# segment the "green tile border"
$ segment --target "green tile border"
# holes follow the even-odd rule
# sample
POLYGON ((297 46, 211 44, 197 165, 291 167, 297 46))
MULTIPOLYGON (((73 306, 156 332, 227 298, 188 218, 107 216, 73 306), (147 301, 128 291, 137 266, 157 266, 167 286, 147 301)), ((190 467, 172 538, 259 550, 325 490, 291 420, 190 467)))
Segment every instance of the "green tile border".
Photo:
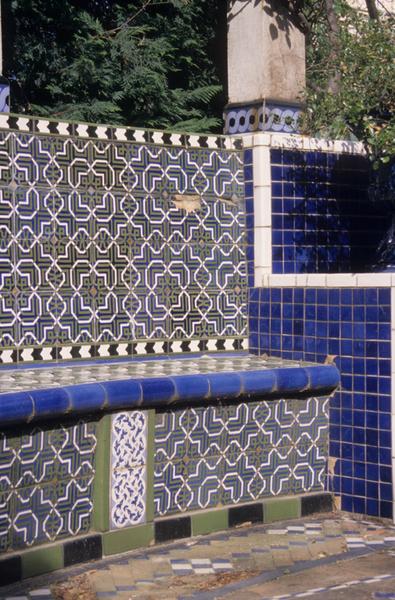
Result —
POLYGON ((62 569, 64 565, 63 548, 63 544, 43 547, 27 551, 21 554, 22 570, 22 577, 23 579, 62 569))
POLYGON ((191 515, 192 531, 192 535, 201 535, 224 530, 228 529, 229 524, 228 521, 228 508, 204 511, 191 515))
POLYGON ((146 522, 149 523, 153 522, 154 518, 154 468, 155 446, 155 410, 147 410, 147 444, 146 467, 146 522))
POLYGON ((301 500, 299 496, 297 497, 285 497, 273 499, 273 498, 263 501, 264 519, 264 523, 271 523, 277 521, 300 518, 301 514, 301 500))
POLYGON ((97 434, 97 441, 93 495, 93 505, 92 526, 93 530, 101 532, 108 531, 109 527, 110 495, 110 472, 111 450, 111 414, 102 417, 98 425, 97 434))
POLYGON ((142 525, 115 531, 104 533, 102 537, 103 549, 103 555, 106 556, 117 554, 143 547, 149 546, 154 539, 154 527, 152 523, 150 524, 142 525))
MULTIPOLYGON (((22 572, 22 579, 58 570, 64 568, 64 545, 71 541, 86 538, 79 536, 67 539, 65 543, 58 543, 25 550, 18 553, 0 555, 0 572, 3 560, 7 561, 10 557, 20 557, 22 572)), ((102 532, 98 534, 102 541, 103 557, 123 553, 155 544, 154 522, 118 530, 102 532)), ((322 492, 314 495, 310 493, 292 497, 288 496, 261 500, 254 504, 261 504, 263 509, 263 523, 268 524, 277 521, 296 519, 300 518, 301 512, 302 499, 316 498, 322 496, 334 498, 330 492, 322 492)), ((182 515, 191 519, 191 536, 208 534, 229 529, 229 512, 234 506, 219 508, 214 508, 182 515)), ((97 523, 102 524, 108 522, 108 515, 105 511, 108 507, 109 500, 108 485, 100 481, 95 490, 101 504, 101 508, 95 511, 95 518, 97 523)), ((109 456, 105 452, 109 438, 111 422, 110 416, 106 416, 102 426, 100 445, 103 456, 100 458, 106 466, 109 476, 109 456)), ((150 411, 149 418, 150 423, 154 422, 154 411, 150 411)), ((150 439, 151 447, 151 461, 153 466, 152 438, 150 439)), ((171 518, 176 519, 180 517, 181 513, 175 513, 171 518)), ((248 507, 248 504, 243 503, 235 506, 248 507)), ((167 519, 155 519, 155 523, 167 519)), ((308 514, 318 514, 316 510, 308 514)), ((153 491, 151 487, 151 498, 153 491)))

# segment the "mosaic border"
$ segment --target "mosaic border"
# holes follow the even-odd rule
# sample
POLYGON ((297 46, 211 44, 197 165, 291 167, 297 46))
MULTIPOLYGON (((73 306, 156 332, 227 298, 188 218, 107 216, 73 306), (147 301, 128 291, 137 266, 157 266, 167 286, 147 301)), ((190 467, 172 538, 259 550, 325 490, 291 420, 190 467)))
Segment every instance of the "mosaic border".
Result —
POLYGON ((242 142, 240 138, 233 138, 228 136, 212 135, 202 135, 190 133, 176 133, 168 131, 162 131, 105 125, 60 121, 5 113, 0 115, 0 128, 31 133, 70 136, 84 139, 88 138, 138 143, 150 143, 158 145, 206 148, 215 149, 242 150, 242 142))
POLYGON ((142 341, 96 344, 76 344, 65 346, 45 346, 27 347, 20 349, 0 349, 0 364, 8 364, 61 361, 65 360, 101 358, 139 357, 172 354, 187 354, 200 352, 248 351, 248 337, 236 337, 234 338, 221 338, 194 340, 184 340, 170 341, 166 340, 156 341, 142 341))

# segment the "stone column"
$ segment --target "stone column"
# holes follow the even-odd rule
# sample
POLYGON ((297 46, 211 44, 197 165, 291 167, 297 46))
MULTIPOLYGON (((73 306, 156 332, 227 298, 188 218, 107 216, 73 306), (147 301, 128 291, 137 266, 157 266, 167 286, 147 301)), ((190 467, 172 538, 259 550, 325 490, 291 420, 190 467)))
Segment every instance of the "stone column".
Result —
POLYGON ((301 105, 300 99, 305 85, 305 37, 298 24, 297 18, 288 11, 285 3, 275 0, 228 0, 228 79, 229 101, 225 111, 226 133, 242 133, 260 130, 294 132, 301 105))

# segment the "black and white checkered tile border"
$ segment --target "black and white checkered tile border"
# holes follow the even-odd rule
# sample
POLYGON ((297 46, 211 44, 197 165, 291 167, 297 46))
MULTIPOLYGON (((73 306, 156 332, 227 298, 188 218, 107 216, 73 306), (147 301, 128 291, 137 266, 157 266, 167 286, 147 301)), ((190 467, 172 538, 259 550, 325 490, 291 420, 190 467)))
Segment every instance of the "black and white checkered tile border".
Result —
POLYGON ((350 537, 346 537, 347 546, 348 550, 352 550, 352 549, 384 546, 389 544, 393 546, 395 543, 395 536, 384 537, 383 539, 377 540, 366 539, 359 536, 354 536, 350 537))
POLYGON ((215 559, 204 558, 200 559, 171 559, 170 561, 174 574, 178 575, 199 574, 211 574, 233 570, 233 565, 229 560, 223 559, 215 559))
POLYGON ((42 119, 3 113, 0 117, 0 129, 8 129, 22 132, 51 135, 71 136, 86 139, 92 138, 118 142, 150 143, 158 145, 233 150, 242 148, 242 142, 240 138, 225 136, 206 135, 177 133, 139 129, 128 127, 117 127, 105 125, 74 123, 42 119))
POLYGON ((127 343, 97 344, 77 344, 66 346, 27 347, 22 349, 0 349, 0 364, 7 364, 79 359, 126 357, 128 356, 139 357, 154 355, 181 354, 208 352, 243 351, 248 349, 248 338, 212 338, 214 339, 164 341, 138 341, 127 343))

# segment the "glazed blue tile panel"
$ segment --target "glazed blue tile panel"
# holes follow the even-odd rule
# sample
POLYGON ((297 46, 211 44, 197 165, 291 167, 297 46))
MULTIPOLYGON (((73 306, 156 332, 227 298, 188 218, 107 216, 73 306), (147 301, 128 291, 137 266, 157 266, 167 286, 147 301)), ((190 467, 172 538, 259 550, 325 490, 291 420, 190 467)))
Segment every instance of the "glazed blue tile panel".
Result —
POLYGON ((320 490, 324 489, 328 450, 328 398, 319 397, 300 400, 277 400, 162 412, 157 412, 155 431, 155 464, 154 487, 155 511, 157 516, 197 509, 212 508, 219 505, 232 505, 264 498, 320 490))
POLYGON ((246 254, 247 266, 248 286, 253 288, 254 284, 254 198, 253 175, 253 149, 246 149, 244 152, 244 184, 245 202, 246 236, 246 254))
POLYGON ((272 149, 271 155, 272 199, 272 243, 273 273, 363 272, 373 260, 376 250, 386 230, 388 219, 388 208, 377 202, 373 203, 368 196, 369 174, 368 160, 363 157, 319 152, 301 152, 288 150, 272 149))
MULTIPOLYGON (((0 192, 0 336, 3 362, 43 359, 76 358, 69 353, 62 356, 61 347, 90 344, 89 356, 101 355, 99 348, 112 343, 116 354, 120 345, 135 342, 223 339, 241 340, 247 336, 246 287, 247 282, 243 164, 241 152, 216 149, 157 146, 150 144, 3 131, 0 135, 0 165, 2 176, 0 192), (177 203, 177 194, 192 194, 198 201, 193 211, 181 210, 177 203), (44 347, 49 351, 34 354, 23 350, 44 347)), ((133 348, 123 348, 123 355, 134 355, 133 348)))
POLYGON ((94 453, 96 445, 96 423, 82 421, 74 425, 65 424, 54 429, 42 429, 38 427, 15 431, 11 430, 0 432, 0 553, 30 547, 34 545, 86 533, 90 530, 93 505, 94 453))
POLYGON ((392 517, 391 432, 391 288, 365 288, 319 289, 311 288, 257 289, 250 290, 250 346, 255 354, 267 354, 288 359, 317 361, 322 362, 328 354, 336 356, 336 363, 341 373, 341 390, 331 399, 330 412, 330 455, 336 460, 335 473, 329 483, 336 494, 342 494, 342 509, 375 516, 392 517))

